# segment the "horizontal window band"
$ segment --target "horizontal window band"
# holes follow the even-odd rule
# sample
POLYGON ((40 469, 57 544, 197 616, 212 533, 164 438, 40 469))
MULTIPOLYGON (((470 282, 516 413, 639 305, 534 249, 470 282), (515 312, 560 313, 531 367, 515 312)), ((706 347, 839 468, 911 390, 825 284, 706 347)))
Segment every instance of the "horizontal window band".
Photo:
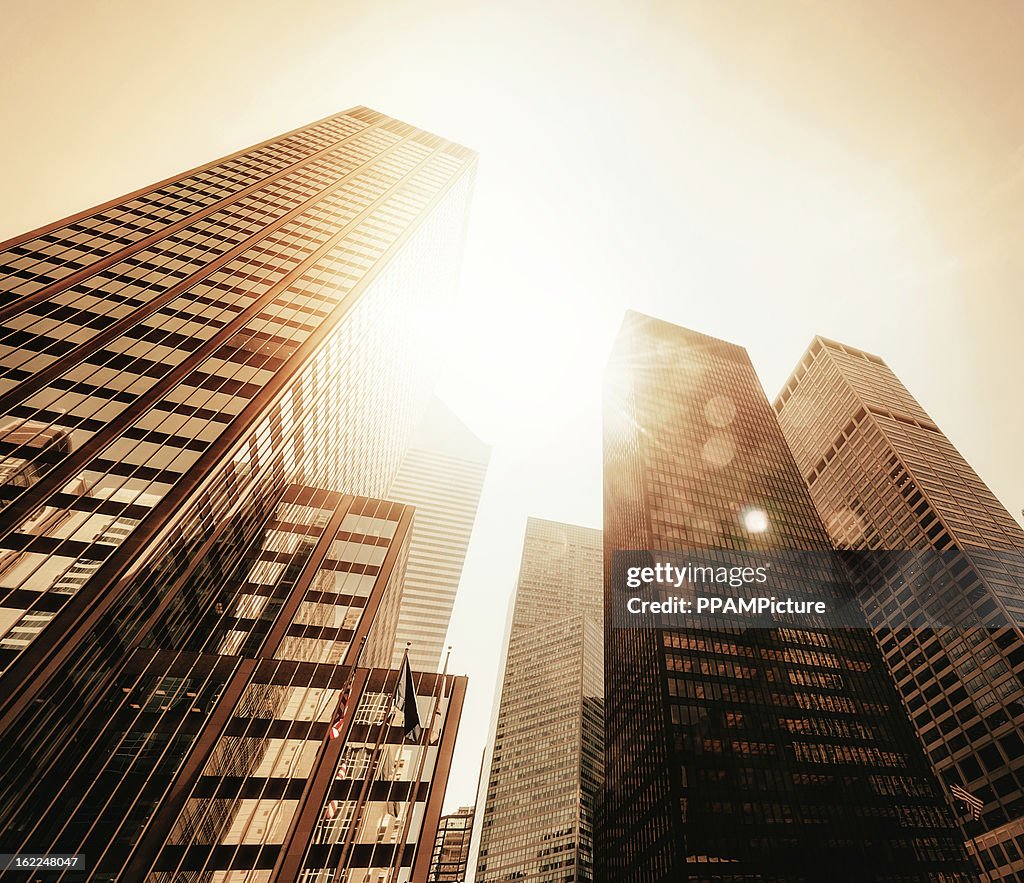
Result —
POLYGON ((95 458, 89 462, 85 468, 90 471, 102 472, 107 475, 138 479, 150 482, 159 482, 169 484, 173 484, 179 480, 184 473, 179 471, 106 460, 101 458, 95 458))
POLYGON ((28 589, 16 589, 5 595, 0 589, 0 606, 8 609, 13 608, 25 611, 58 613, 66 602, 68 596, 50 591, 35 591, 28 589))
MULTIPOLYGON (((266 334, 259 337, 250 337, 284 351, 284 356, 264 355, 249 348, 226 344, 214 356, 233 363, 277 371, 297 345, 296 341, 266 334)), ((131 371, 141 376, 160 376, 172 367, 163 362, 109 350, 99 350, 83 360, 83 364, 131 371)), ((45 335, 35 335, 21 330, 12 332, 2 343, 32 353, 40 353, 59 359, 75 348, 75 343, 45 335)), ((123 337, 170 348, 183 353, 191 353, 201 348, 205 340, 194 336, 177 333, 166 333, 157 328, 136 327, 128 331, 123 337)), ((35 372, 24 372, 23 381, 35 376, 35 372)), ((224 328, 226 323, 211 327, 224 328)), ((51 383, 64 377, 58 375, 51 383)), ((238 334, 244 334, 244 329, 239 329, 238 334)), ((309 327, 299 324, 299 328, 309 327)))
POLYGON ((171 871, 184 874, 194 871, 197 877, 203 872, 214 872, 220 870, 240 870, 244 873, 260 871, 270 871, 276 866, 281 850, 281 844, 254 845, 250 844, 232 845, 206 845, 191 843, 187 845, 167 844, 161 847, 158 859, 153 867, 156 873, 171 871))
MULTIPOLYGON (((138 395, 107 387, 62 378, 52 384, 52 388, 79 393, 131 405, 140 396, 138 395)), ((221 411, 183 404, 167 400, 161 400, 154 403, 153 410, 172 412, 179 416, 195 417, 212 422, 228 424, 234 416, 221 411)))
MULTIPOLYGON (((40 411, 24 406, 19 406, 11 412, 13 416, 46 423, 52 426, 60 426, 69 430, 76 429, 92 432, 96 432, 106 427, 109 423, 118 421, 116 417, 111 421, 96 420, 48 410, 40 411)), ((137 441, 144 441, 168 447, 200 453, 206 450, 212 442, 208 442, 186 437, 130 425, 119 438, 137 441)), ((34 463, 58 463, 60 460, 44 454, 32 458, 34 463)), ((0 442, 0 453, 4 453, 4 445, 0 442)))
MULTIPOLYGON (((90 277, 111 278, 109 274, 120 264, 126 262, 135 254, 172 236, 182 233, 193 225, 197 227, 218 211, 241 201, 247 196, 264 190, 276 181, 311 165, 321 158, 343 149, 347 144, 377 127, 371 124, 346 135, 333 137, 327 145, 289 162, 249 185, 227 193, 209 204, 174 221, 163 220, 163 225, 155 230, 136 227, 136 231, 148 233, 138 238, 107 234, 84 225, 82 232, 125 246, 97 258, 76 272, 58 279, 39 275, 26 277, 31 281, 40 282, 45 286, 27 296, 17 296, 0 307, 0 322, 26 308, 90 277)), ((15 239, 12 245, 20 245, 35 238, 53 242, 60 241, 58 231, 69 226, 70 219, 63 219, 45 233, 31 232, 15 239)), ((346 174, 346 178, 392 151, 404 141, 397 142, 370 152, 365 161, 346 174)), ((109 203, 73 218, 80 220, 95 218, 115 203, 109 203)), ((186 181, 197 169, 164 183, 179 184, 186 181)), ((131 229, 132 222, 126 219, 114 220, 119 229, 131 229)), ((252 235, 245 227, 238 230, 245 239, 252 235)), ((233 229, 234 225, 221 222, 219 229, 233 229)), ((202 230, 203 237, 208 238, 209 234, 202 230)), ((142 193, 137 191, 133 196, 137 198, 142 193)))
POLYGON ((117 547, 112 545, 16 532, 10 532, 0 542, 0 547, 9 551, 28 552, 49 555, 58 555, 72 559, 83 559, 93 562, 105 561, 117 547))
POLYGON ((354 633, 353 629, 312 625, 306 624, 292 623, 286 633, 288 637, 312 640, 321 640, 334 642, 339 641, 350 643, 354 633))

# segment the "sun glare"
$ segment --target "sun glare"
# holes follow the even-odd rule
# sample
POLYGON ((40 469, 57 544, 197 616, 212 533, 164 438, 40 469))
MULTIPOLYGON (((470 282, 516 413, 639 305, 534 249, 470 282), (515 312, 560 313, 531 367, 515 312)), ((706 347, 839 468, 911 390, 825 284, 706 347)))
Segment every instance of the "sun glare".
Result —
POLYGON ((741 517, 742 523, 747 532, 753 534, 760 534, 768 531, 769 523, 768 517, 763 509, 752 507, 744 510, 741 517))

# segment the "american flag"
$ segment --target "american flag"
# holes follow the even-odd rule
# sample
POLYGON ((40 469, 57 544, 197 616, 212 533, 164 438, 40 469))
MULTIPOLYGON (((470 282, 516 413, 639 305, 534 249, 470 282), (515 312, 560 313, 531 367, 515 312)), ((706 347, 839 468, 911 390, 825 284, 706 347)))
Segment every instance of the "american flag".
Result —
POLYGON ((954 798, 964 803, 967 807, 973 819, 978 820, 981 816, 982 810, 985 802, 978 798, 959 785, 952 785, 951 792, 954 798))
POLYGON ((340 737, 342 733, 344 720, 352 690, 352 677, 350 676, 349 681, 344 690, 330 728, 329 735, 330 739, 335 739, 340 737))

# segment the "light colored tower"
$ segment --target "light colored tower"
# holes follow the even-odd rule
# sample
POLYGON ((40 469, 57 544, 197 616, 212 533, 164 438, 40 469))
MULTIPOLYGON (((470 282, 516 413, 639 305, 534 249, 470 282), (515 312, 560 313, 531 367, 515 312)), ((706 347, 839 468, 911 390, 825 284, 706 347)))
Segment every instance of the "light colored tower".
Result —
POLYGON ((476 883, 564 881, 594 880, 594 827, 603 774, 603 688, 601 614, 602 545, 600 531, 531 517, 527 524, 498 709, 496 731, 487 781, 476 873, 476 883))
POLYGON ((436 671, 440 665, 445 640, 490 456, 490 447, 478 440, 445 404, 433 398, 404 458, 389 493, 392 499, 416 506, 416 512, 395 647, 393 665, 399 666, 407 643, 414 670, 436 671))

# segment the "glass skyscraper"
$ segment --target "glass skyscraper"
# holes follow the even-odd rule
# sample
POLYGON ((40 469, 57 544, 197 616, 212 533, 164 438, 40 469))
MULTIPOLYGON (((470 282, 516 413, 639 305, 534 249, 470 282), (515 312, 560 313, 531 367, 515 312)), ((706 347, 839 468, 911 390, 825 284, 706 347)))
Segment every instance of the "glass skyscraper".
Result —
POLYGON ((863 574, 871 589, 863 599, 864 609, 926 753, 948 790, 958 785, 984 804, 978 820, 963 814, 970 849, 977 854, 990 880, 1017 880, 1024 876, 1024 655, 1024 532, 880 357, 819 336, 812 343, 774 404, 780 424, 819 513, 838 549, 873 553, 860 556, 875 572, 863 574), (916 582, 905 563, 915 564, 923 579, 916 582))
POLYGON ((511 880, 533 883, 593 881, 594 877, 594 829, 603 773, 603 688, 601 612, 602 554, 601 531, 530 517, 527 526, 510 631, 490 766, 487 774, 476 883, 497 883, 511 880))
MULTIPOLYGON (((428 331, 452 302, 475 163, 472 151, 365 108, 354 108, 0 245, 0 682, 0 821, 4 852, 87 850, 97 880, 148 861, 136 841, 152 844, 163 803, 184 788, 238 707, 280 722, 290 700, 272 698, 239 707, 245 684, 262 684, 273 697, 288 665, 324 690, 355 665, 389 666, 399 605, 359 612, 392 540, 344 523, 355 501, 386 493, 429 394, 439 360, 428 331), (331 554, 338 543, 356 543, 354 561, 331 554)), ((244 817, 238 808, 208 813, 213 820, 244 817)), ((281 849, 280 824, 266 846, 281 849)), ((213 785, 202 799, 222 799, 213 785)), ((272 737, 292 738, 274 724, 272 737)))
POLYGON ((838 604, 851 599, 848 585, 745 350, 741 347, 635 313, 628 313, 605 377, 605 596, 606 786, 599 866, 610 883, 653 883, 685 880, 774 881, 927 881, 972 879, 954 821, 910 728, 868 628, 827 628, 810 618, 800 623, 775 621, 757 629, 704 620, 673 628, 625 627, 617 609, 616 558, 626 550, 672 553, 726 563, 741 555, 773 555, 772 595, 802 596, 811 580, 819 597, 838 604), (800 566, 782 567, 789 552, 800 566))
MULTIPOLYGON (((410 536, 412 510, 399 504, 291 487, 262 538, 237 573, 241 591, 226 591, 236 617, 205 652, 178 659, 164 652, 154 658, 165 667, 154 680, 152 666, 129 662, 124 675, 134 701, 110 714, 110 705, 100 708, 93 743, 80 764, 83 779, 94 779, 89 796, 69 818, 60 804, 48 822, 63 840, 74 840, 77 830, 100 825, 104 835, 82 848, 88 862, 103 870, 130 854, 124 877, 160 881, 182 879, 323 880, 345 871, 350 879, 399 880, 418 862, 422 872, 429 859, 431 829, 420 853, 417 849, 426 813, 436 825, 466 680, 416 674, 416 687, 425 733, 411 742, 405 738, 392 702, 399 673, 388 668, 410 536), (139 844, 131 854, 124 836, 147 795, 160 800, 139 844), (110 793, 126 817, 123 822, 99 802, 110 793), (185 749, 193 739, 191 751, 174 771, 174 743, 185 749), (114 763, 104 763, 107 746, 114 744, 114 763), (267 588, 283 563, 285 577, 267 588), (148 777, 149 792, 131 793, 148 777), (261 614, 280 608, 276 620, 261 614)), ((58 783, 67 769, 53 769, 49 779, 58 783)))

